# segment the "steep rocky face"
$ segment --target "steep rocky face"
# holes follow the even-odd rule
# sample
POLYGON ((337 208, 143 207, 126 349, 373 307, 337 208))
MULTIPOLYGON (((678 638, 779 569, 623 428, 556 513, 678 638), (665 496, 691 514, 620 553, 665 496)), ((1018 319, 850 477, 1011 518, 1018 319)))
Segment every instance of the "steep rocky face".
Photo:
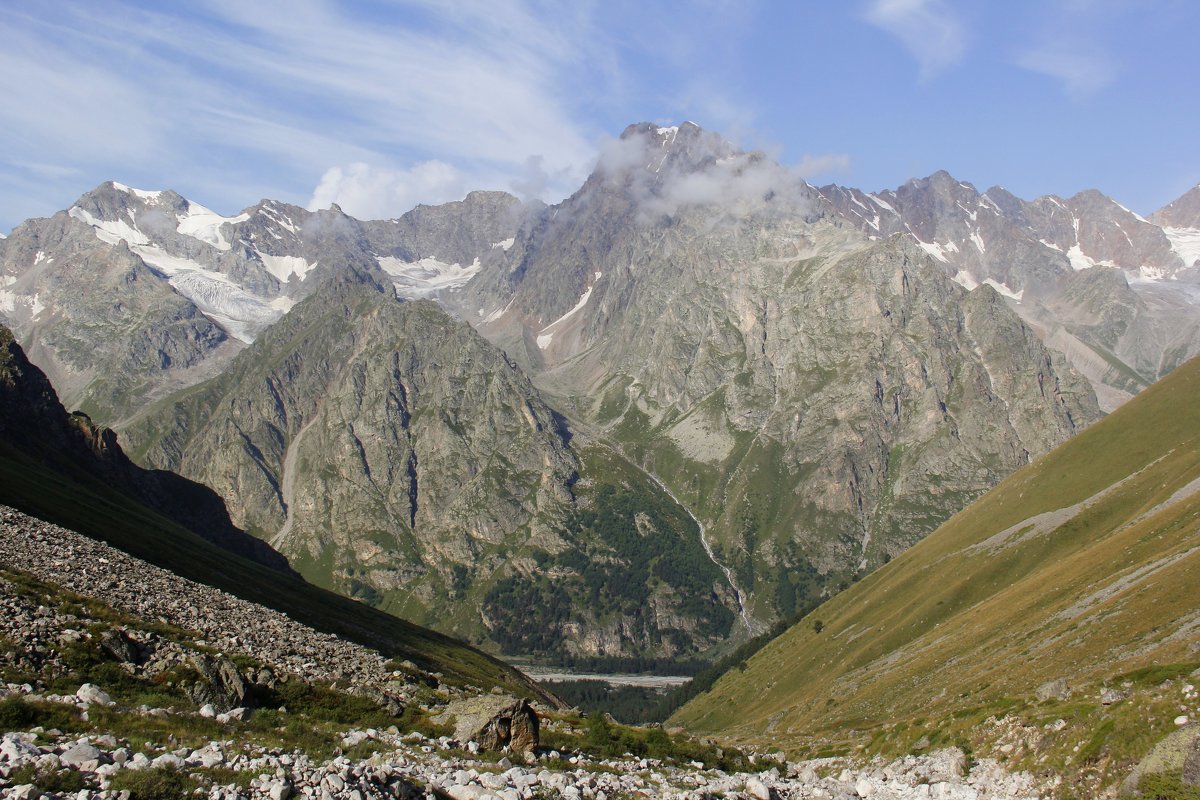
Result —
POLYGON ((472 193, 462 202, 416 209, 396 220, 360 222, 334 208, 316 213, 267 199, 233 217, 224 217, 170 191, 145 191, 107 182, 79 199, 67 212, 21 225, 0 249, 0 320, 8 322, 71 407, 83 407, 105 423, 118 424, 134 414, 143 402, 216 375, 242 347, 257 337, 327 277, 344 272, 382 270, 394 284, 398 296, 433 296, 455 289, 504 252, 526 210, 516 198, 500 193, 472 193))
POLYGON ((1149 220, 1164 227, 1179 228, 1200 228, 1200 185, 1197 185, 1176 200, 1154 213, 1149 220))
POLYGON ((7 461, 16 455, 45 466, 72 479, 85 478, 133 498, 223 548, 290 574, 286 560, 265 544, 233 526, 221 498, 206 487, 169 472, 141 469, 128 460, 111 430, 95 426, 87 416, 80 413, 67 414, 42 370, 31 364, 7 327, 0 326, 0 457, 7 461))
POLYGON ((227 499, 237 522, 281 549, 307 577, 406 615, 513 651, 621 655, 701 650, 726 635, 734 617, 718 570, 708 561, 691 520, 641 474, 624 475, 599 453, 577 454, 561 421, 502 353, 428 301, 397 302, 386 285, 335 280, 301 303, 236 359, 222 376, 153 408, 127 432, 141 458, 206 483, 227 499), (639 602, 654 596, 654 613, 639 602))
MULTIPOLYGON (((986 283, 996 288, 1051 346, 1061 349, 1094 386, 1104 410, 1112 410, 1190 356, 1199 352, 1196 274, 1191 265, 1200 255, 1200 232, 1144 219, 1094 189, 1064 200, 1050 195, 1027 202, 996 186, 982 193, 942 171, 924 179, 911 181, 896 190, 873 194, 832 185, 818 190, 846 218, 871 237, 900 233, 912 238, 967 289, 986 283)), ((1163 218, 1185 219, 1190 202, 1184 197, 1163 218)))
POLYGON ((1084 380, 1047 350, 989 286, 967 293, 934 260, 901 237, 873 243, 851 229, 813 189, 759 155, 738 153, 713 135, 687 124, 676 129, 634 125, 578 194, 548 212, 517 241, 508 273, 482 275, 463 292, 462 312, 486 333, 536 373, 535 382, 569 413, 612 439, 664 482, 705 523, 709 540, 758 622, 787 614, 906 548, 998 479, 1099 416, 1094 397, 1084 380))

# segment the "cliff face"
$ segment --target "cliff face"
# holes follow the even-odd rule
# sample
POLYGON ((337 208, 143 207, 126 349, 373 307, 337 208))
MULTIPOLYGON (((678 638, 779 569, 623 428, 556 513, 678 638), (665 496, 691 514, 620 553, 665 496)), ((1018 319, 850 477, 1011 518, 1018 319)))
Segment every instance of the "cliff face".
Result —
POLYGON ((633 469, 625 487, 636 499, 621 510, 621 534, 640 524, 664 537, 686 536, 677 549, 700 556, 699 584, 679 573, 659 580, 647 573, 617 589, 583 577, 593 556, 612 564, 631 563, 641 537, 598 543, 593 517, 607 509, 614 472, 595 467, 603 448, 582 457, 572 446, 565 424, 503 353, 429 301, 398 302, 383 286, 336 281, 318 291, 262 335, 222 376, 155 407, 128 429, 140 457, 209 485, 228 500, 236 521, 281 549, 308 578, 420 620, 515 649, 622 655, 660 651, 659 640, 670 629, 680 637, 673 649, 701 650, 727 632, 733 615, 713 593, 720 574, 705 557, 694 527, 685 530, 683 514, 633 469), (644 623, 622 622, 619 599, 632 582, 642 594, 661 582, 661 615, 644 623), (697 618, 716 613, 718 624, 700 627, 697 618), (603 643, 589 635, 595 627, 607 627, 603 643))

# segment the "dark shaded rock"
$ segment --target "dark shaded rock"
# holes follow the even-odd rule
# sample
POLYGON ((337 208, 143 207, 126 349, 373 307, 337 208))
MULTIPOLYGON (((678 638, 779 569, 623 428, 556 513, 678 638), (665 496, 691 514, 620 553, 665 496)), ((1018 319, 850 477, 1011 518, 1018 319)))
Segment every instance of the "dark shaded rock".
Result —
POLYGON ((226 711, 236 708, 256 705, 252 684, 248 684, 240 674, 235 664, 230 659, 207 656, 197 656, 192 659, 191 664, 199 674, 198 682, 187 688, 188 696, 199 706, 210 704, 219 710, 226 711))
POLYGON ((99 647, 119 662, 137 665, 144 663, 146 654, 142 646, 131 638, 123 631, 119 629, 108 629, 100 636, 99 647))
MULTIPOLYGON (((0 445, 90 488, 99 486, 116 491, 159 513, 218 546, 282 572, 293 573, 284 557, 265 543, 233 525, 223 500, 212 489, 168 471, 143 469, 129 460, 111 429, 95 425, 87 415, 78 411, 68 414, 44 372, 31 363, 10 329, 0 324, 0 445)), ((0 485, 0 502, 25 509, 24 497, 0 485)))

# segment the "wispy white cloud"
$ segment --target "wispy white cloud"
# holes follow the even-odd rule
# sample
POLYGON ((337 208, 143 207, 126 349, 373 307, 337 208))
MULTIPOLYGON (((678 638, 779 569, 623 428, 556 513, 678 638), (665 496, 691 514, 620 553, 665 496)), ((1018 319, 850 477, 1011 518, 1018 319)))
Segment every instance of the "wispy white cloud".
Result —
POLYGON ((420 163, 408 169, 395 169, 376 167, 361 162, 330 168, 322 177, 308 205, 314 210, 328 207, 336 202, 346 213, 361 219, 373 219, 394 217, 420 203, 435 204, 462 198, 469 190, 465 176, 453 166, 441 161, 433 160, 420 163))
POLYGON ((798 175, 806 179, 830 172, 849 170, 851 160, 847 154, 835 154, 831 153, 814 155, 804 154, 799 163, 792 167, 798 175))
MULTIPOLYGON (((189 6, 139 7, 115 0, 62 3, 53 14, 31 6, 0 9, 0 84, 5 85, 6 123, 0 130, 0 154, 26 162, 62 164, 64 178, 73 170, 94 182, 110 178, 136 182, 142 174, 179 188, 202 185, 287 187, 285 200, 344 190, 347 209, 391 196, 398 203, 441 199, 449 186, 499 188, 526 178, 529 158, 540 159, 546 193, 561 190, 565 176, 581 181, 594 159, 597 134, 577 112, 572 83, 591 69, 592 38, 586 4, 546 5, 540 0, 416 0, 372 6, 369 14, 317 0, 250 3, 210 0, 189 6), (455 180, 433 169, 436 164, 453 165, 455 180)), ((227 197, 197 198, 219 206, 227 197)))
POLYGON ((872 0, 863 15, 867 21, 896 37, 919 63, 921 79, 928 79, 960 61, 966 51, 968 36, 966 25, 952 7, 942 0, 872 0))
POLYGON ((1069 96, 1078 99, 1094 94, 1114 82, 1119 74, 1119 62, 1105 42, 1120 28, 1120 19, 1127 14, 1141 14, 1145 11, 1140 5, 1124 0, 1046 0, 1030 20, 1030 41, 1013 55, 1013 62, 1022 68, 1055 79, 1069 96))
POLYGON ((1016 63, 1025 69, 1045 75, 1059 81, 1068 95, 1081 97, 1095 93, 1111 83, 1117 75, 1116 65, 1109 56, 1098 51, 1086 52, 1065 49, 1060 45, 1052 45, 1043 49, 1027 50, 1017 54, 1016 63))

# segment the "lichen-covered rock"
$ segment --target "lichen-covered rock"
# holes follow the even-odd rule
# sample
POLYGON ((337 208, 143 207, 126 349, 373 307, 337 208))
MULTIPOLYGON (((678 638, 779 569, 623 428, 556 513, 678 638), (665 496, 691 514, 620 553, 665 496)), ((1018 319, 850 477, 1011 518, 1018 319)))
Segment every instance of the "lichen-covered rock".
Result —
MULTIPOLYGON (((1143 776, 1154 774, 1164 774, 1181 778, 1187 766, 1194 763, 1195 755, 1200 748, 1200 725, 1192 724, 1176 730, 1160 741, 1154 747, 1135 767, 1121 785, 1121 794, 1137 796, 1143 776)), ((1196 768, 1192 766, 1193 774, 1196 768)))
POLYGON ((448 705, 438 719, 443 722, 454 720, 455 738, 464 743, 474 741, 485 750, 510 752, 528 756, 534 753, 539 744, 539 723, 536 711, 531 707, 527 700, 501 695, 483 695, 457 701, 448 705))

